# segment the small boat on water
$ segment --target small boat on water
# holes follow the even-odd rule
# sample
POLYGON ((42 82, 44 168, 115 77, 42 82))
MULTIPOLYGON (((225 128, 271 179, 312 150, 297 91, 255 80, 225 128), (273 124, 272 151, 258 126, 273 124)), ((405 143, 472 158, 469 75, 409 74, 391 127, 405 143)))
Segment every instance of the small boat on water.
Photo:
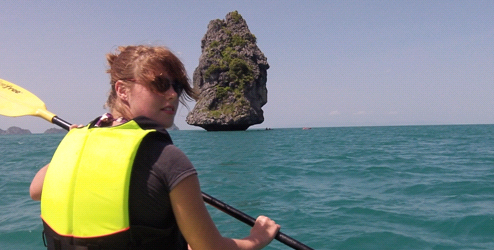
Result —
POLYGON ((306 130, 310 130, 312 128, 308 127, 304 127, 301 129, 306 130))

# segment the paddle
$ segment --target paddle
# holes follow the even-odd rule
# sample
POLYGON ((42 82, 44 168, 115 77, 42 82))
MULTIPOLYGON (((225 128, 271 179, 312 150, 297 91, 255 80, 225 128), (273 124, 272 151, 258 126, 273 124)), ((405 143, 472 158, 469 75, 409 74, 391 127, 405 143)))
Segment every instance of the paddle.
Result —
MULTIPOLYGON (((13 117, 24 116, 37 116, 42 118, 67 130, 69 130, 71 124, 61 119, 47 110, 45 104, 38 97, 26 90, 10 82, 0 79, 0 115, 13 117)), ((252 217, 220 201, 203 192, 202 193, 203 200, 207 203, 252 227, 255 223, 255 219, 252 217)), ((311 250, 313 249, 279 231, 275 238, 286 245, 298 250, 311 250)))
POLYGON ((38 97, 26 90, 10 82, 0 79, 0 115, 13 117, 24 116, 38 116, 63 128, 68 130, 71 124, 59 118, 54 114, 46 110, 45 104, 38 97))

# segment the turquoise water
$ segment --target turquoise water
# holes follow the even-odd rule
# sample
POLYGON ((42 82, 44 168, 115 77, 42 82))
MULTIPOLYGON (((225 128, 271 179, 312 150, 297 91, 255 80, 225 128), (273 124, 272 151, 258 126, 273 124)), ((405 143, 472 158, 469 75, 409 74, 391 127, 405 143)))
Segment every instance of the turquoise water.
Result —
MULTIPOLYGON (((347 127, 333 128, 254 130, 235 132, 171 131, 173 142, 187 154, 198 170, 203 191, 254 217, 262 213, 274 219, 282 226, 282 232, 316 249, 494 249, 494 125, 460 125, 454 126, 347 127)), ((39 203, 29 199, 28 188, 32 178, 38 169, 48 162, 62 135, 0 136, 0 249, 43 249, 41 238, 42 227, 39 217, 39 203)), ((249 227, 208 205, 211 214, 221 232, 228 237, 244 237, 249 233, 249 227)), ((279 242, 274 242, 265 249, 290 249, 279 242)))

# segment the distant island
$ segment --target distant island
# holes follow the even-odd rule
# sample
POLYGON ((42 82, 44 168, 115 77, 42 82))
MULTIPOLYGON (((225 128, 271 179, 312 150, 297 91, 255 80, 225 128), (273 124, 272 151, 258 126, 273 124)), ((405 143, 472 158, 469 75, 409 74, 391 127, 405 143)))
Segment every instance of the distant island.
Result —
POLYGON ((46 134, 59 134, 66 133, 67 131, 63 129, 57 128, 51 128, 47 130, 43 133, 46 134))
MULTIPOLYGON (((31 131, 27 129, 23 129, 15 126, 13 126, 5 130, 0 129, 0 135, 23 135, 32 134, 32 132, 31 131)), ((59 134, 66 133, 67 131, 63 129, 53 128, 51 128, 47 130, 42 134, 59 134)))
MULTIPOLYGON (((32 132, 31 131, 27 129, 23 129, 19 127, 13 126, 5 130, 0 129, 0 135, 23 135, 32 134, 32 132)), ((59 128, 49 128, 51 129, 47 129, 43 134, 62 134, 67 133, 67 131, 63 129, 59 128)), ((174 123, 173 126, 167 130, 179 130, 179 129, 174 123)))

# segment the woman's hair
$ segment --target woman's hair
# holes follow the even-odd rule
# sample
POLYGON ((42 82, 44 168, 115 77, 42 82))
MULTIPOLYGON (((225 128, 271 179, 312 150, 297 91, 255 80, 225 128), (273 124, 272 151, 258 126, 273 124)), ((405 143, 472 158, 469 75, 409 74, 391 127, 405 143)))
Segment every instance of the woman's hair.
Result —
POLYGON ((191 87, 189 81, 184 65, 169 49, 161 46, 151 46, 140 45, 136 46, 120 46, 115 53, 110 53, 106 55, 109 66, 107 71, 110 75, 110 79, 111 89, 105 106, 113 110, 119 110, 119 103, 116 102, 117 96, 115 89, 115 83, 119 80, 123 80, 127 82, 131 80, 140 79, 148 87, 152 89, 156 89, 152 84, 157 74, 165 73, 167 77, 183 86, 183 93, 180 97, 180 102, 186 106, 185 100, 197 99, 197 95, 191 87))

